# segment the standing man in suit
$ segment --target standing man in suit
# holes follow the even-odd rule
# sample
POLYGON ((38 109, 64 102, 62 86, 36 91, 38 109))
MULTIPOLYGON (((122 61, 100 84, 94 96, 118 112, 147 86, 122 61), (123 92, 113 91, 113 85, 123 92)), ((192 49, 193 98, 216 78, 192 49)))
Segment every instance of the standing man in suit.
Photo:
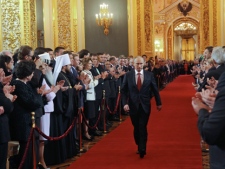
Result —
POLYGON ((155 97, 157 108, 160 111, 162 107, 161 101, 157 86, 153 75, 151 72, 143 70, 144 63, 144 59, 142 57, 138 56, 134 61, 134 63, 135 69, 125 74, 123 81, 121 90, 122 96, 122 102, 124 110, 124 111, 129 112, 133 126, 134 126, 134 136, 135 142, 138 147, 138 152, 137 152, 140 156, 140 158, 143 158, 146 154, 147 132, 147 127, 148 121, 150 114, 151 106, 150 102, 152 93, 153 92, 155 97))

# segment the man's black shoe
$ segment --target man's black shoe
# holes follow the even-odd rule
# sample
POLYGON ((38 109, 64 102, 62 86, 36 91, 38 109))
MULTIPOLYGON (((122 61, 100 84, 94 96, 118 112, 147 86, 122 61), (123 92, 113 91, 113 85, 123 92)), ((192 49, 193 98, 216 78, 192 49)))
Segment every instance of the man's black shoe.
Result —
POLYGON ((141 159, 142 157, 143 159, 144 155, 146 155, 146 152, 142 151, 140 152, 139 153, 141 159))

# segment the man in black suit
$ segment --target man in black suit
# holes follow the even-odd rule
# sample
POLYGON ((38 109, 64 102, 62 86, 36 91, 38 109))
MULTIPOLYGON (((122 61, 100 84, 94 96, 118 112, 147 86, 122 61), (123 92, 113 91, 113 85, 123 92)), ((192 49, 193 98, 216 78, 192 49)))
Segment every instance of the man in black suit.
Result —
POLYGON ((224 114, 225 108, 224 104, 225 98, 225 88, 223 88, 218 94, 215 101, 214 105, 212 109, 204 103, 198 98, 192 98, 192 105, 195 111, 198 116, 198 129, 204 141, 209 145, 210 165, 210 169, 221 169, 225 168, 225 116, 225 112, 224 114))
POLYGON ((155 98, 158 111, 162 109, 161 101, 157 86, 153 75, 151 72, 143 70, 144 62, 143 58, 141 57, 137 57, 134 61, 135 70, 133 70, 125 74, 123 81, 121 90, 122 96, 122 102, 124 110, 125 111, 130 113, 131 120, 134 127, 134 135, 135 143, 137 144, 138 148, 138 153, 140 154, 140 158, 143 158, 146 153, 147 133, 147 125, 150 113, 151 104, 150 103, 152 93, 153 91, 155 98))

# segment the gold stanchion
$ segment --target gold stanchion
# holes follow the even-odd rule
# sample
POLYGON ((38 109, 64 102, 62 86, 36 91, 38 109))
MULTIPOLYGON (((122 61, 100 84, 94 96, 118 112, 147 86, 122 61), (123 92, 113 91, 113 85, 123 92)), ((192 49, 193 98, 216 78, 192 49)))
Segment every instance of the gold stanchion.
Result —
MULTIPOLYGON (((36 169, 37 165, 36 167, 36 158, 35 143, 35 137, 33 132, 33 135, 32 147, 33 155, 33 169, 36 169)), ((32 127, 32 130, 34 130, 35 126, 35 112, 31 112, 32 127)))
POLYGON ((78 118, 79 128, 79 146, 80 150, 78 151, 83 152, 84 151, 82 147, 82 139, 81 126, 81 111, 83 110, 79 109, 78 112, 78 116, 79 120, 78 118))
POLYGON ((103 121, 104 129, 103 133, 107 133, 106 124, 106 115, 105 102, 105 90, 103 90, 103 97, 104 101, 102 105, 103 117, 103 121))
POLYGON ((32 118, 31 116, 32 123, 32 128, 35 128, 35 112, 31 112, 31 113, 32 118))
MULTIPOLYGON (((121 107, 121 100, 120 98, 119 107, 119 113, 120 123, 122 120, 121 107)), ((121 90, 119 85, 119 94, 120 94, 120 90, 121 90)), ((122 96, 120 96, 120 97, 121 97, 122 96)))

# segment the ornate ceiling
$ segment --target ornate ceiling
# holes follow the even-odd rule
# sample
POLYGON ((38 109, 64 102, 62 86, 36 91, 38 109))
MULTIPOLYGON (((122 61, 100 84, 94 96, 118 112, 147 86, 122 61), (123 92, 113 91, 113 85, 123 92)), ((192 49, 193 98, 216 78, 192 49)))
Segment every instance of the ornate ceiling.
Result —
MULTIPOLYGON (((154 0, 155 20, 156 23, 162 23, 166 24, 171 25, 173 21, 182 17, 183 17, 182 13, 178 10, 177 6, 179 3, 183 1, 184 0, 154 0)), ((188 13, 187 17, 190 17, 198 21, 199 21, 200 17, 200 0, 186 0, 191 3, 192 3, 192 10, 188 13)))

